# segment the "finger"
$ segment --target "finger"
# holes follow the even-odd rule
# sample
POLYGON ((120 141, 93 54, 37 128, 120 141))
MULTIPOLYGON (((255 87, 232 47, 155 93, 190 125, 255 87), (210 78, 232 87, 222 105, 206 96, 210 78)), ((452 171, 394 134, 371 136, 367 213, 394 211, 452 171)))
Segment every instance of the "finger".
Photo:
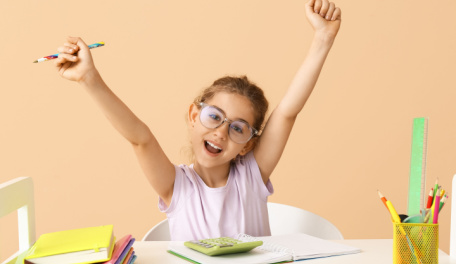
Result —
POLYGON ((60 53, 58 57, 58 60, 61 60, 62 63, 69 61, 70 62, 74 62, 78 61, 78 57, 71 54, 64 53, 60 53))
POLYGON ((56 67, 60 67, 62 63, 63 64, 65 62, 64 58, 58 58, 54 60, 54 64, 56 67))
POLYGON ((74 45, 70 44, 72 45, 67 45, 58 47, 57 49, 59 53, 75 54, 77 52, 78 48, 79 47, 74 45))
POLYGON ((341 20, 341 9, 338 7, 336 7, 331 19, 332 21, 337 20, 341 20))
POLYGON ((63 64, 62 64, 58 67, 58 71, 61 76, 63 76, 63 75, 68 68, 72 65, 72 62, 67 62, 63 64))
POLYGON ((79 50, 79 46, 77 46, 77 45, 66 42, 65 44, 64 42, 64 46, 67 47, 71 48, 72 49, 77 52, 79 50))
POLYGON ((311 7, 313 8, 315 3, 315 0, 311 0, 307 2, 306 5, 306 6, 311 7))
POLYGON ((329 7, 325 17, 326 20, 331 20, 334 12, 335 10, 335 4, 331 2, 329 3, 329 7))
POLYGON ((60 69, 62 66, 64 64, 68 62, 68 60, 64 57, 59 55, 59 57, 54 60, 54 65, 58 68, 60 69))
POLYGON ((329 8, 329 1, 327 0, 322 0, 322 5, 319 13, 322 17, 326 17, 325 16, 329 8))
POLYGON ((309 1, 305 4, 305 8, 306 16, 310 16, 311 14, 315 13, 314 8, 315 0, 311 0, 309 1))
POLYGON ((318 14, 320 11, 322 4, 322 0, 315 0, 314 7, 314 12, 318 14))
POLYGON ((79 49, 88 49, 88 48, 85 42, 79 37, 69 37, 71 36, 67 37, 67 42, 68 40, 69 44, 71 44, 75 45, 79 47, 79 49))

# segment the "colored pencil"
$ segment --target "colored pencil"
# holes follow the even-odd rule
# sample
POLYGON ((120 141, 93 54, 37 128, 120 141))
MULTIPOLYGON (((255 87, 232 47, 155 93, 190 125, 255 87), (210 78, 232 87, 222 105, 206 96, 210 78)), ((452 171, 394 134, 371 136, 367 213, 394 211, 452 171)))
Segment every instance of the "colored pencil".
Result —
MULTIPOLYGON (((58 53, 56 54, 55 54, 43 57, 34 61, 33 63, 37 63, 46 61, 58 58, 59 53, 58 53)), ((97 43, 93 43, 95 44, 88 45, 89 49, 100 47, 104 46, 106 44, 103 42, 99 42, 97 43)))
POLYGON ((440 188, 439 188, 436 193, 435 200, 435 206, 433 218, 433 224, 437 224, 438 222, 438 218, 440 202, 440 188))
POLYGON ((387 200, 381 193, 378 189, 377 192, 378 190, 378 194, 384 205, 387 207, 387 203, 386 205, 387 200))
POLYGON ((446 191, 442 188, 440 195, 442 197, 444 197, 444 195, 446 191))
POLYGON ((427 209, 431 208, 433 201, 433 188, 431 188, 430 192, 429 192, 427 204, 426 209, 427 209))
POLYGON ((439 214, 445 204, 447 199, 448 199, 448 195, 445 195, 440 202, 439 210, 439 214))
POLYGON ((438 182, 438 176, 435 182, 434 190, 434 194, 433 195, 435 199, 436 193, 439 187, 438 182))

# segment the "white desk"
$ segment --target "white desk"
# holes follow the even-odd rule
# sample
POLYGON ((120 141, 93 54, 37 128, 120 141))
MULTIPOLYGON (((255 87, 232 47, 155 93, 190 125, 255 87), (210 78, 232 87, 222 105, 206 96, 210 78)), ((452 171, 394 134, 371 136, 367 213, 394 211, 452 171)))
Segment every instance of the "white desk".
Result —
MULTIPOLYGON (((315 259, 298 262, 308 264, 320 263, 357 264, 355 263, 383 264, 392 263, 392 239, 362 239, 358 240, 340 240, 334 241, 341 243, 360 248, 363 252, 355 254, 315 259)), ((170 242, 164 241, 136 241, 133 246, 137 256, 135 263, 138 264, 164 263, 177 264, 189 264, 190 262, 177 257, 167 252, 168 244, 170 242)), ((448 254, 440 250, 439 253, 439 264, 447 264, 449 263, 456 264, 456 258, 450 258, 448 254)))

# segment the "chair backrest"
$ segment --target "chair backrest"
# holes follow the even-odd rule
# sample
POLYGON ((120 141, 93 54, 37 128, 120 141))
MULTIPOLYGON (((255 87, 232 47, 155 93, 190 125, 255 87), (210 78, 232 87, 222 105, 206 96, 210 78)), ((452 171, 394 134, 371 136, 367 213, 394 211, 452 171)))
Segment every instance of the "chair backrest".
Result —
POLYGON ((456 194, 455 196, 456 188, 456 175, 454 175, 452 181, 452 189, 453 195, 452 193, 451 208, 451 218, 450 237, 450 256, 456 258, 456 194))
POLYGON ((343 236, 336 226, 324 218, 320 216, 300 208, 287 205, 269 202, 268 204, 269 222, 271 230, 271 235, 279 235, 293 233, 303 233, 327 240, 339 240, 343 239, 343 236))
POLYGON ((156 225, 146 233, 147 234, 143 237, 142 241, 169 241, 171 240, 168 221, 167 218, 156 225))
POLYGON ((6 260, 1 264, 10 263, 14 263, 16 258, 23 252, 30 248, 30 246, 36 241, 35 222, 35 216, 34 197, 33 182, 30 177, 20 177, 0 184, 0 218, 5 216, 15 211, 18 213, 18 225, 19 249, 20 250, 6 260))
MULTIPOLYGON (((305 233, 317 237, 330 240, 338 240, 343 239, 341 232, 331 223, 327 220, 315 214, 299 208, 291 206, 268 202, 269 221, 272 235, 278 235, 292 233, 305 233)), ((165 219, 149 230, 142 240, 145 241, 169 241, 170 239, 168 219, 165 219)))

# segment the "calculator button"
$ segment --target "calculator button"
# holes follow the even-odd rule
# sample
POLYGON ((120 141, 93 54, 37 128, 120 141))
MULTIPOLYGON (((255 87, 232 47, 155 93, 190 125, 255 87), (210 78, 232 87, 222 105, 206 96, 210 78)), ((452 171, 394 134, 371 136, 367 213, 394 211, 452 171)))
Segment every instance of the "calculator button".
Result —
POLYGON ((230 243, 225 243, 227 244, 220 245, 220 247, 231 247, 234 245, 230 243))

